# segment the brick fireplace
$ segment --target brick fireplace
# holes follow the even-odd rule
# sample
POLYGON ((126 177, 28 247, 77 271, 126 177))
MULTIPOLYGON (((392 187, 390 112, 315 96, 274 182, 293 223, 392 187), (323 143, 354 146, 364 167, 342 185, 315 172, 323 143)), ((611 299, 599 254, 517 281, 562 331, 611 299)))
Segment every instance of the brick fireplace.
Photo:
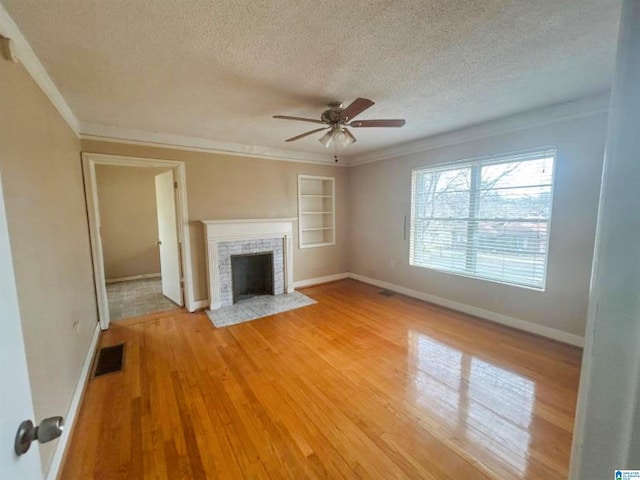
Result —
POLYGON ((292 239, 294 218, 274 219, 202 220, 205 228, 210 309, 214 310, 234 303, 232 257, 255 254, 271 254, 272 289, 274 295, 293 292, 293 272, 292 239))

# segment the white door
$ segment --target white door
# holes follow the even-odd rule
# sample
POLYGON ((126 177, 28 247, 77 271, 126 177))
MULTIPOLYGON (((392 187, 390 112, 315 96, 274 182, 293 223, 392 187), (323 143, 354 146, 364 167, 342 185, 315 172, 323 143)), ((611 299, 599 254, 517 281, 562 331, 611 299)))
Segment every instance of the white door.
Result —
POLYGON ((173 170, 155 176, 158 224, 161 273, 162 293, 176 304, 183 306, 183 301, 181 281, 180 258, 176 214, 174 179, 173 170))
POLYGON ((42 478, 38 441, 31 444, 30 450, 22 456, 16 456, 14 448, 14 440, 18 427, 23 420, 31 420, 35 423, 30 386, 28 376, 19 308, 7 226, 2 187, 0 179, 0 387, 0 478, 29 480, 42 478))

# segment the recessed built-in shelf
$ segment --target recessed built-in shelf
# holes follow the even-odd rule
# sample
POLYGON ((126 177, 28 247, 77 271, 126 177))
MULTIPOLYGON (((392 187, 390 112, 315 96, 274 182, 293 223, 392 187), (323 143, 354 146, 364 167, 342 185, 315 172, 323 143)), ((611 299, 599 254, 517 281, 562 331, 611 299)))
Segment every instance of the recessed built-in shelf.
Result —
POLYGON ((335 182, 333 177, 327 177, 304 175, 298 175, 299 244, 299 248, 308 248, 335 245, 335 182))

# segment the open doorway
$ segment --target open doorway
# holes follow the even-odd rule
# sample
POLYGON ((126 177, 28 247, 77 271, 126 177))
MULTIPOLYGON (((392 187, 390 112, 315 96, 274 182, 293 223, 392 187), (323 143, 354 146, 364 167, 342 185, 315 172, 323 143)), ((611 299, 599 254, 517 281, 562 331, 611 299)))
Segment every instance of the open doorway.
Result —
POLYGON ((111 165, 96 165, 96 174, 105 279, 111 321, 172 309, 183 305, 183 295, 181 283, 180 248, 178 240, 174 173, 171 167, 150 167, 146 168, 111 165))
POLYGON ((180 162, 83 153, 83 163, 98 306, 101 328, 107 329, 111 321, 170 309, 185 305, 190 312, 194 310, 191 283, 190 251, 184 163, 180 162))

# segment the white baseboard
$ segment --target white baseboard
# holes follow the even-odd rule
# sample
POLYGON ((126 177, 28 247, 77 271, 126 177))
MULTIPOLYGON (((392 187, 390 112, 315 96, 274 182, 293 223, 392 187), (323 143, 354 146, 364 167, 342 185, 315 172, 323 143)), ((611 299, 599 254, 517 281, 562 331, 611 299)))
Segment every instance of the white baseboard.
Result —
POLYGON ((80 406, 80 403, 83 397, 92 363, 96 350, 101 331, 99 323, 97 323, 82 368, 81 373, 68 410, 64 419, 64 431, 57 443, 55 451, 47 476, 47 480, 57 480, 66 451, 69 439, 73 431, 74 422, 80 406))
MULTIPOLYGON (((349 278, 349 273, 342 273, 326 276, 292 282, 294 288, 301 288, 313 285, 316 285, 349 278)), ((189 311, 193 311, 201 309, 207 309, 211 306, 209 300, 198 300, 193 303, 194 309, 189 311)), ((219 301, 216 305, 215 302, 210 308, 214 310, 222 307, 219 301)))
POLYGON ((110 279, 106 279, 105 282, 107 284, 122 282, 136 280, 154 278, 160 278, 162 273, 153 273, 151 274, 144 274, 125 277, 114 278, 110 279))
POLYGON ((483 309, 422 292, 417 291, 401 286, 353 273, 349 273, 349 278, 390 290, 399 293, 431 303, 482 318, 487 320, 565 343, 580 347, 584 347, 584 337, 516 318, 483 309))
POLYGON ((349 278, 350 274, 348 273, 340 273, 336 274, 308 279, 303 280, 295 281, 293 283, 294 288, 301 288, 340 280, 344 279, 349 278))
MULTIPOLYGON (((561 342, 580 347, 584 347, 584 337, 549 327, 505 315, 444 298, 410 289, 402 286, 353 273, 341 273, 320 277, 296 281, 292 284, 296 289, 350 278, 435 304, 520 330, 535 334, 561 342)), ((199 300, 194 303, 196 309, 209 308, 209 300, 199 300)), ((220 305, 213 305, 212 309, 220 308, 220 305)))
POLYGON ((198 300, 193 302, 192 304, 193 310, 188 310, 191 312, 202 309, 206 309, 208 308, 210 303, 208 299, 204 300, 198 300))

